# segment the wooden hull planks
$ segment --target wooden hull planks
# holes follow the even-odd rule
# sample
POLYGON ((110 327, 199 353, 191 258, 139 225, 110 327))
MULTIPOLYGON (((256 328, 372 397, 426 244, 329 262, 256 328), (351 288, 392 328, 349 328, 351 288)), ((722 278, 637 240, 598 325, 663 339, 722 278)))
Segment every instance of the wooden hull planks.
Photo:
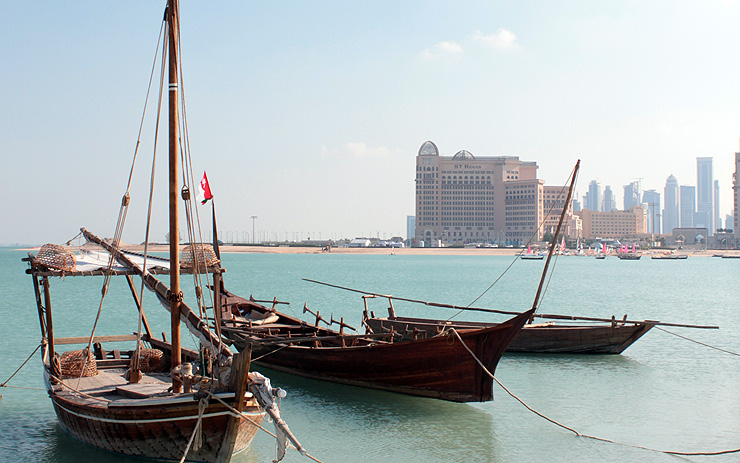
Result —
MULTIPOLYGON (((613 324, 587 325, 559 325, 555 324, 533 325, 525 325, 512 341, 506 352, 527 353, 603 354, 619 354, 647 332, 655 325, 651 322, 623 323, 618 322, 613 324)), ((487 326, 492 326, 496 324, 471 322, 447 322, 436 320, 401 317, 394 318, 369 318, 365 321, 376 332, 383 332, 392 328, 399 333, 412 333, 415 328, 426 333, 434 333, 446 325, 462 328, 481 328, 487 326)))
MULTIPOLYGON (((389 342, 354 336, 347 336, 331 330, 315 328, 288 315, 273 311, 280 316, 278 323, 259 326, 259 331, 231 328, 222 330, 240 351, 252 343, 253 363, 277 370, 315 379, 458 402, 488 401, 493 399, 492 379, 451 332, 417 341, 389 342), (304 339, 312 332, 324 337, 325 341, 295 341, 296 336, 304 339), (272 334, 259 335, 267 331, 272 334)), ((531 310, 500 324, 480 329, 467 329, 458 331, 466 345, 492 374, 508 345, 531 315, 531 310)), ((245 299, 225 297, 224 306, 234 305, 234 301, 245 299)), ((252 304, 254 310, 259 305, 252 304)))

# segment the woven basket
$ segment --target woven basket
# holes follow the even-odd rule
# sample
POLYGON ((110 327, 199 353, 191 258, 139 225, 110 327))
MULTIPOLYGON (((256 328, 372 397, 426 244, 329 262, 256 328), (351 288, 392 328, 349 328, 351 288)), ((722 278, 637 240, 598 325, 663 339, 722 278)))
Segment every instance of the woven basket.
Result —
POLYGON ((66 271, 74 271, 76 267, 76 259, 74 253, 64 246, 53 244, 45 244, 40 249, 36 258, 39 262, 48 268, 66 271))
POLYGON ((158 349, 146 348, 141 348, 139 356, 139 370, 144 373, 161 372, 166 372, 168 369, 166 360, 163 351, 158 349))
POLYGON ((183 249, 181 257, 181 268, 194 269, 197 263, 197 270, 203 271, 207 268, 218 264, 219 261, 211 245, 205 244, 196 244, 192 245, 188 245, 183 249))
POLYGON ((59 358, 59 362, 61 373, 63 378, 74 377, 88 377, 97 375, 97 369, 96 360, 93 354, 87 349, 66 352, 62 353, 59 358), (87 361, 85 361, 85 357, 87 357, 87 361))

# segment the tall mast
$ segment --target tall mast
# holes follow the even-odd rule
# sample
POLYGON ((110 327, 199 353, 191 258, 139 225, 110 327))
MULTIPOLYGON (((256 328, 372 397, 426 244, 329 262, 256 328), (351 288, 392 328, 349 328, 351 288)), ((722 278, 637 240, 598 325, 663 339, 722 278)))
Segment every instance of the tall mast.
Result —
MULTIPOLYGON (((179 258, 179 249, 178 178, 178 61, 179 9, 178 0, 168 0, 167 17, 169 36, 168 70, 169 74, 169 183, 170 237, 170 285, 171 339, 172 347, 171 364, 173 368, 181 364, 180 308, 182 297, 180 289, 179 258)), ((182 392, 182 383, 173 379, 173 393, 182 392)))
MULTIPOLYGON (((537 290, 532 307, 533 309, 537 308, 550 261, 552 257, 556 243, 557 243, 562 225, 567 211, 570 206, 570 203, 580 163, 580 159, 578 159, 573 171, 565 203, 561 213, 554 237, 553 237, 537 290)), ((530 324, 534 318, 530 318, 529 322, 530 324)))

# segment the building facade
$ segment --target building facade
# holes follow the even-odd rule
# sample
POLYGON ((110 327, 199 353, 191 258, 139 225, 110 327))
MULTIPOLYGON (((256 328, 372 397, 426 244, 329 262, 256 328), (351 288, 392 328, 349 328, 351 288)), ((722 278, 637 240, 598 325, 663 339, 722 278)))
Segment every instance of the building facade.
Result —
POLYGON ((621 211, 617 210, 609 212, 603 212, 584 210, 578 213, 582 220, 583 236, 586 239, 593 239, 597 238, 606 239, 621 239, 638 238, 646 233, 647 214, 645 208, 640 206, 635 206, 626 211, 621 211))
POLYGON ((735 152, 735 172, 733 176, 733 198, 734 202, 733 207, 733 217, 734 215, 733 225, 734 235, 736 240, 740 239, 740 190, 740 152, 735 152))
POLYGON ((603 206, 601 210, 604 212, 610 212, 616 209, 616 202, 614 194, 610 186, 606 186, 604 191, 603 200, 603 206))
POLYGON ((640 206, 640 200, 639 202, 640 193, 640 189, 639 182, 636 181, 624 186, 624 197, 623 202, 624 210, 628 210, 633 207, 640 206))
POLYGON ((663 232, 670 235, 672 229, 678 227, 680 214, 679 205, 679 185, 676 178, 671 174, 666 181, 664 189, 664 206, 662 216, 663 232))
POLYGON ((661 233, 660 208, 661 200, 660 193, 654 190, 645 190, 643 193, 642 203, 646 209, 647 215, 647 233, 659 234, 661 233))
POLYGON ((703 227, 708 229, 711 236, 714 230, 714 185, 712 161, 712 157, 697 157, 697 175, 696 192, 697 198, 696 209, 697 213, 695 217, 694 226, 699 228, 703 227))
POLYGON ((696 188, 692 186, 681 185, 679 190, 680 192, 680 201, 679 205, 680 209, 680 228, 694 228, 694 218, 696 211, 696 188))
POLYGON ((476 156, 465 150, 459 151, 453 156, 442 156, 434 142, 426 141, 421 145, 416 160, 416 193, 415 198, 416 220, 415 241, 428 244, 455 245, 476 242, 523 244, 527 242, 534 233, 534 240, 541 240, 543 232, 539 225, 543 218, 543 181, 537 179, 537 166, 535 162, 525 162, 511 156, 476 156))
POLYGON ((593 179, 589 184, 588 191, 586 195, 585 208, 594 211, 602 211, 601 204, 602 204, 601 189, 600 184, 593 179))
POLYGON ((714 208, 713 212, 714 216, 714 227, 716 232, 716 229, 722 228, 722 221, 720 215, 720 200, 719 181, 715 179, 714 181, 713 190, 714 208))

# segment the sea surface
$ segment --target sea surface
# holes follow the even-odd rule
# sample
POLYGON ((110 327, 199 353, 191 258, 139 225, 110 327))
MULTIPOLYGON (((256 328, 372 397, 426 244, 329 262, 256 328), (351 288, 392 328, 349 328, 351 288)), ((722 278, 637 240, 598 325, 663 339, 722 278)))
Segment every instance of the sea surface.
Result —
MULTIPOLYGON (((637 319, 720 326, 719 330, 665 328, 669 331, 733 353, 726 353, 653 329, 620 356, 592 356, 506 354, 498 365, 496 377, 530 407, 578 432, 631 445, 678 452, 714 452, 740 448, 740 356, 740 325, 738 321, 740 259, 694 257, 681 261, 643 259, 638 261, 567 256, 558 258, 540 312, 637 319)), ((282 415, 310 454, 322 462, 638 462, 740 462, 740 453, 717 456, 678 456, 576 436, 529 411, 497 385, 493 402, 460 404, 309 380, 269 370, 260 369, 289 394, 282 401, 282 415)), ((302 281, 307 278, 359 289, 415 299, 466 305, 483 293, 513 261, 509 256, 406 256, 401 249, 395 255, 281 254, 224 254, 226 288, 240 295, 291 302, 280 309, 301 317, 304 303, 327 318, 331 315, 359 327, 363 302, 359 294, 302 281)), ((0 392, 0 462, 47 462, 104 463, 144 461, 101 451, 80 443, 61 430, 44 389, 38 352, 0 392)), ((40 335, 31 278, 25 274, 24 251, 0 248, 0 382, 5 382, 39 344, 40 335)), ((99 302, 101 278, 70 278, 51 280, 56 335, 89 335, 99 302)), ((521 311, 531 308, 543 261, 519 261, 473 305, 521 311)), ((136 315, 124 280, 114 282, 105 303, 97 334, 118 334, 136 330, 136 315)), ((234 457, 233 462, 270 462, 274 457, 274 439, 260 431, 250 449, 234 457)), ((396 302, 397 315, 450 317, 455 311, 396 302)), ((167 329, 169 315, 148 296, 144 307, 157 333, 167 329)), ((466 313, 458 319, 502 321, 500 316, 466 313)), ((284 462, 312 461, 291 450, 284 462)), ((387 301, 376 300, 370 308, 384 316, 387 301)))

